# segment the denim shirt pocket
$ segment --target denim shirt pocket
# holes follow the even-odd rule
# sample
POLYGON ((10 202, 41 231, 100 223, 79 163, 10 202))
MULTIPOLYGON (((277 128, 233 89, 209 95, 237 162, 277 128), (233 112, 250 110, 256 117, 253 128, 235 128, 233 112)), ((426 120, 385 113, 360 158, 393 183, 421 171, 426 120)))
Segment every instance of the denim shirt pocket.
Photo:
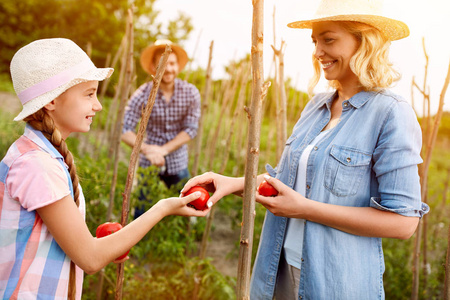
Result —
POLYGON ((324 183, 325 187, 335 195, 341 197, 354 195, 356 194, 363 175, 371 163, 372 155, 359 150, 342 146, 333 145, 325 166, 325 174, 324 183))
POLYGON ((275 169, 277 174, 281 174, 288 164, 290 155, 291 153, 291 144, 296 140, 297 136, 292 135, 294 136, 289 137, 287 141, 286 142, 285 147, 282 154, 281 158, 275 169))

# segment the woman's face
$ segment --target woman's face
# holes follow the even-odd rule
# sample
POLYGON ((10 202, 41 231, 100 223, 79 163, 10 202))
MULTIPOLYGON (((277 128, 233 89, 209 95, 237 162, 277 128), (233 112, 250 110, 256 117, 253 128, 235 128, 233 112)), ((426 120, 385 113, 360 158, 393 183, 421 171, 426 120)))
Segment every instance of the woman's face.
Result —
POLYGON ((96 113, 102 109, 102 106, 97 97, 98 81, 90 81, 78 84, 70 88, 50 103, 45 106, 48 112, 54 121, 63 138, 67 138, 71 132, 86 132, 90 130, 90 126, 96 113))
POLYGON ((312 30, 312 40, 315 46, 314 56, 320 64, 327 80, 338 80, 342 86, 347 83, 358 82, 358 77, 350 70, 350 59, 355 53, 359 45, 359 43, 355 36, 346 30, 337 22, 319 22, 313 23, 312 30))

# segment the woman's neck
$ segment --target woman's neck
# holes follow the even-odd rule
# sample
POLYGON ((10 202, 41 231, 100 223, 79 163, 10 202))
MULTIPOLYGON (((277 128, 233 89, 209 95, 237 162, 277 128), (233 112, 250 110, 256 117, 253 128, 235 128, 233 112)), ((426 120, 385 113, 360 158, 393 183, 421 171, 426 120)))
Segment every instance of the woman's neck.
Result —
POLYGON ((359 83, 359 80, 357 83, 353 82, 348 84, 344 84, 340 83, 340 87, 337 90, 338 94, 338 98, 345 101, 346 100, 350 99, 352 97, 356 94, 363 90, 363 89, 359 83))

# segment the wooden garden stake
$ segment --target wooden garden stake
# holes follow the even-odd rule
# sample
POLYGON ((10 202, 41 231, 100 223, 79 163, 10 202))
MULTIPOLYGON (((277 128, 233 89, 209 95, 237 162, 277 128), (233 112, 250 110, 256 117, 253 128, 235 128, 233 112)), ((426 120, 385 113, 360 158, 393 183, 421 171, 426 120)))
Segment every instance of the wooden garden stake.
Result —
POLYGON ((125 69, 124 78, 124 82, 122 82, 120 93, 120 103, 116 118, 115 126, 112 141, 112 146, 114 158, 113 175, 110 192, 110 204, 108 210, 109 215, 111 212, 114 199, 117 181, 117 177, 119 160, 120 134, 123 124, 123 117, 125 109, 129 96, 132 78, 133 56, 133 49, 134 45, 133 42, 134 38, 133 29, 133 8, 128 9, 128 14, 126 32, 127 40, 126 49, 124 52, 124 62, 123 64, 125 69))
POLYGON ((210 49, 208 62, 206 72, 206 79, 205 86, 203 92, 201 108, 201 114, 198 127, 197 134, 195 142, 194 155, 194 160, 192 170, 194 176, 198 175, 199 158, 201 149, 203 133, 203 127, 205 116, 208 106, 210 90, 212 78, 211 77, 211 73, 212 69, 211 65, 213 49, 214 41, 211 41, 210 45, 210 49))
MULTIPOLYGON (((169 45, 166 45, 165 51, 161 58, 157 68, 155 77, 153 79, 153 85, 146 105, 143 111, 137 134, 135 143, 132 150, 127 176, 125 188, 123 195, 122 213, 121 222, 122 226, 126 225, 128 219, 129 207, 129 200, 131 193, 135 171, 141 147, 152 110, 163 74, 164 74, 167 63, 168 57, 172 51, 169 45)), ((123 275, 123 263, 118 265, 118 273, 116 285, 116 299, 121 299, 122 295, 123 275)))
POLYGON ((279 64, 278 67, 278 78, 276 78, 277 82, 277 92, 278 94, 276 98, 278 99, 277 104, 277 122, 278 126, 277 143, 277 161, 280 159, 284 148, 285 142, 287 139, 287 100, 285 87, 284 80, 284 51, 286 44, 282 39, 280 49, 276 49, 272 44, 272 48, 274 52, 274 56, 278 57, 279 64))
MULTIPOLYGON (((421 172, 421 187, 422 199, 426 199, 428 191, 427 187, 428 183, 428 172, 432 154, 435 144, 440 123, 442 116, 445 96, 450 80, 450 62, 444 85, 441 91, 438 110, 434 118, 434 124, 432 126, 427 126, 430 133, 426 138, 424 163, 422 165, 421 172)), ((413 279, 411 300, 417 300, 419 297, 419 267, 420 245, 422 234, 422 228, 420 221, 416 232, 413 267, 413 279)), ((425 84, 422 92, 423 94, 425 90, 425 84)), ((423 98, 430 100, 428 96, 423 98)), ((446 270, 446 276, 449 270, 446 270)), ((431 123, 430 119, 429 123, 431 123)))
POLYGON ((252 43, 251 53, 252 61, 252 96, 250 109, 246 109, 249 121, 247 155, 245 175, 245 183, 243 197, 243 219, 240 240, 240 245, 237 280, 237 299, 250 299, 250 278, 251 260, 254 226, 256 180, 258 171, 259 151, 262 104, 267 92, 270 82, 263 84, 264 73, 263 72, 263 40, 264 0, 253 0, 252 43))

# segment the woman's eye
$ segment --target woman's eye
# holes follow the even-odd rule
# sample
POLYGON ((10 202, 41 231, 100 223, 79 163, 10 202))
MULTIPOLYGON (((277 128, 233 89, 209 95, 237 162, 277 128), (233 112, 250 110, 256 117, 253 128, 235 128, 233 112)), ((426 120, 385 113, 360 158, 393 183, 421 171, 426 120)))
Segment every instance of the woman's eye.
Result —
POLYGON ((335 40, 331 38, 327 38, 323 40, 326 42, 324 43, 330 43, 334 41, 335 40))

